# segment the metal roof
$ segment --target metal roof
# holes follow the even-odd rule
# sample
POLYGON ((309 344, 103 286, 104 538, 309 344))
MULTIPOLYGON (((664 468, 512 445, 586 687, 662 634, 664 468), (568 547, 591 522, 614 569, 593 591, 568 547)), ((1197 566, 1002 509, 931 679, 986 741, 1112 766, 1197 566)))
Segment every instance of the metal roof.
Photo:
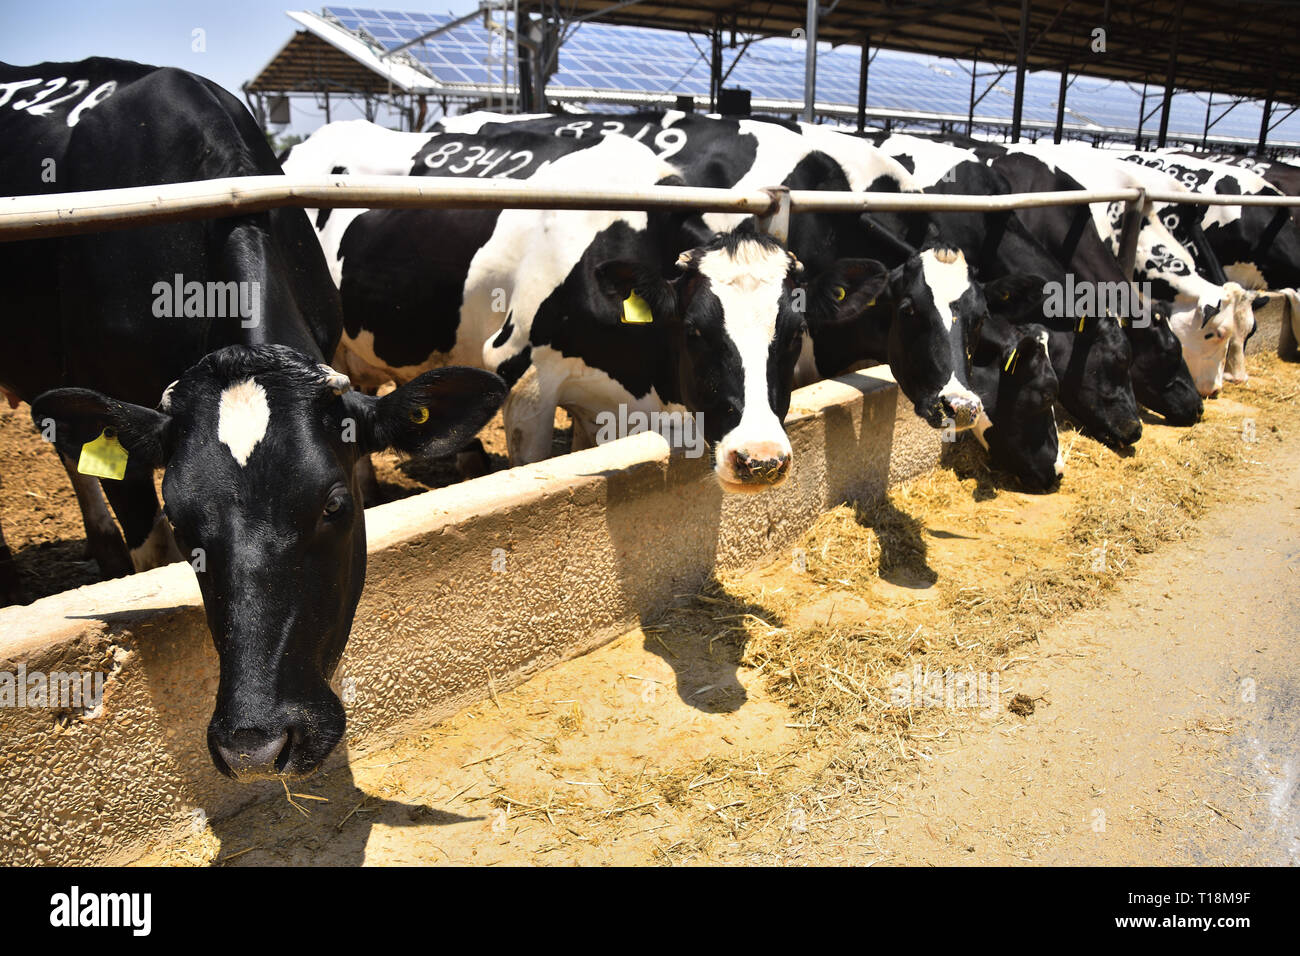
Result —
MULTIPOLYGON (((313 92, 430 94, 473 102, 502 97, 501 38, 485 28, 481 17, 470 18, 416 44, 411 42, 454 21, 450 15, 330 6, 319 13, 291 12, 287 15, 303 27, 246 88, 253 93, 313 92)), ((688 94, 707 107, 710 84, 709 42, 694 36, 694 20, 675 31, 599 22, 607 17, 644 19, 665 8, 688 17, 682 6, 638 2, 594 18, 569 32, 546 92, 552 100, 611 108, 672 104, 678 94, 688 94)), ((964 124, 969 110, 972 63, 879 48, 874 33, 868 116, 873 121, 964 124)), ((733 49, 725 36, 721 58, 728 85, 751 90, 756 111, 794 113, 802 107, 804 43, 791 35, 747 43, 742 30, 733 49)), ((1142 85, 1072 74, 1064 126, 1067 135, 1134 136, 1143 105, 1142 85)), ((849 44, 830 49, 823 43, 818 55, 817 112, 846 120, 856 116, 860 50, 849 44)), ((1261 107, 1217 92, 1210 111, 1216 119, 1207 142, 1220 146, 1253 145, 1260 127, 1261 107)), ((1026 72, 1022 126, 1045 133, 1054 127, 1060 77, 1055 72, 1026 72)), ((1169 138, 1199 144, 1209 104, 1205 93, 1180 91, 1171 100, 1169 138)), ((990 83, 982 71, 979 88, 989 87, 974 109, 974 127, 1005 127, 1012 112, 1014 72, 990 83)), ((1275 115, 1274 146, 1300 143, 1300 116, 1275 115)), ((1163 76, 1154 81, 1147 97, 1144 134, 1154 134, 1163 76)), ((851 0, 843 0, 821 19, 820 37, 825 37, 851 0)), ((895 4, 894 9, 951 6, 933 1, 895 4)), ((993 70, 988 52, 981 52, 980 71, 993 70)), ((804 9, 802 0, 788 0, 786 7, 804 9)), ((1069 10, 1080 0, 1061 0, 1069 10)), ((736 7, 774 6, 763 4, 731 4, 736 7)))

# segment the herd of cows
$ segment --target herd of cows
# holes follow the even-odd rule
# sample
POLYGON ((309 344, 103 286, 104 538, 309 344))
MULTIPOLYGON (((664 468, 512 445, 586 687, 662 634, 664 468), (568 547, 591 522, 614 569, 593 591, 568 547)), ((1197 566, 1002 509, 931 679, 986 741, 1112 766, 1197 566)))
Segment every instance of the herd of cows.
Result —
MULTIPOLYGON (((55 445, 83 508, 89 550, 110 577, 203 554, 199 583, 220 663, 220 686, 207 740, 217 769, 238 780, 312 772, 341 740, 345 712, 328 684, 344 649, 364 581, 367 456, 390 447, 416 456, 458 453, 501 408, 512 466, 549 456, 556 409, 570 413, 575 449, 596 443, 600 418, 616 410, 689 414, 698 419, 724 492, 769 490, 797 466, 782 425, 794 386, 885 361, 918 415, 945 435, 970 429, 996 465, 1031 490, 1053 490, 1065 473, 1055 415, 1062 407, 1081 430, 1119 451, 1141 439, 1143 407, 1173 426, 1191 426, 1226 383, 1246 380, 1245 344, 1265 308, 1300 321, 1300 233, 1286 208, 1158 203, 1126 230, 1123 203, 1001 211, 798 213, 781 239, 764 233, 752 217, 677 209, 646 212, 430 209, 290 209, 60 238, 9 242, 0 247, 0 279, 6 291, 0 388, 11 403, 30 402, 33 424, 55 445), (237 287, 249 310, 158 309, 158 287, 237 287), (86 445, 120 445, 119 477, 101 482, 78 469, 86 445), (154 492, 154 470, 163 469, 163 506, 154 492)), ((397 133, 360 120, 329 124, 278 159, 248 111, 220 86, 187 72, 95 57, 81 62, 0 67, 0 195, 29 195, 278 173, 299 177, 372 174, 524 180, 538 188, 691 186, 975 194, 1140 187, 1194 193, 1293 194, 1300 169, 1175 153, 1127 153, 1078 145, 1004 145, 883 133, 862 137, 810 125, 657 111, 627 115, 453 116, 424 133, 397 133)), ((12 558, 0 537, 0 603, 18 590, 12 558)))

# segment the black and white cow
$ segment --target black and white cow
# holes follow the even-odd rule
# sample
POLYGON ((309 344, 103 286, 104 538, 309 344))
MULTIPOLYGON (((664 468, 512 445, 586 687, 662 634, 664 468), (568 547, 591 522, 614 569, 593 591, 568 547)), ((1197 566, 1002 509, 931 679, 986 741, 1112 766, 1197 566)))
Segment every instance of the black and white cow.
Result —
MULTIPOLYGON (((364 520, 352 468, 356 455, 374 449, 443 450, 466 440, 492 415, 505 394, 499 379, 478 370, 451 369, 416 380, 381 401, 348 392, 348 379, 323 364, 341 335, 340 306, 307 218, 297 209, 0 245, 0 280, 9 302, 1 318, 0 380, 6 392, 31 403, 33 420, 66 460, 76 462, 86 442, 111 436, 126 453, 124 478, 103 483, 131 543, 170 527, 195 567, 222 674, 208 739, 215 766, 232 777, 309 773, 327 756, 344 734, 343 707, 327 686, 347 638, 365 576, 364 520), (151 475, 162 468, 166 521, 159 516, 151 475), (214 307, 212 294, 231 291, 247 308, 214 307)), ((0 192, 28 195, 246 175, 278 174, 279 167, 256 123, 239 102, 215 84, 183 71, 99 58, 0 70, 0 192)))
MULTIPOLYGON (((1171 326, 1183 346, 1184 358, 1200 393, 1211 398, 1222 390, 1224 362, 1234 332, 1243 336, 1254 327, 1253 304, 1256 296, 1225 276, 1219 262, 1201 234, 1194 215, 1187 214, 1184 204, 1155 204, 1142 220, 1138 231, 1134 278, 1152 283, 1153 299, 1172 300, 1171 326)), ((1018 145, 1008 147, 1009 152, 1028 152, 1090 189, 1140 188, 1176 191, 1187 191, 1177 180, 1161 171, 1115 159, 1082 143, 1018 145)), ((1113 255, 1118 255, 1125 205, 1117 202, 1090 206, 1098 233, 1113 255)))
MULTIPOLYGON (((1253 310, 1264 309, 1276 298, 1285 311, 1300 315, 1300 229, 1287 206, 1194 205, 1182 207, 1184 215, 1198 216, 1196 223, 1227 277, 1251 291, 1276 290, 1278 297, 1257 296, 1252 303, 1253 310)), ((1133 153, 1118 154, 1123 160, 1159 170, 1171 176, 1190 192, 1223 195, 1284 195, 1283 191, 1254 171, 1172 153, 1133 153)), ((1224 378, 1231 383, 1247 381, 1244 347, 1254 329, 1253 321, 1250 327, 1236 326, 1225 361, 1224 378)))
POLYGON ((1045 491, 1057 487, 1065 471, 1055 413, 1060 387, 1051 361, 1049 331, 1041 325, 1029 324, 1020 328, 1005 326, 992 316, 982 333, 972 355, 972 380, 981 398, 985 412, 973 431, 995 466, 1015 476, 1028 490, 1045 491), (1012 334, 1004 337, 998 333, 1004 329, 1012 334))
MULTIPOLYGON (((1016 314, 1025 322, 1041 321, 1048 331, 1061 404, 1089 434, 1113 448, 1125 448, 1141 437, 1141 424, 1131 376, 1134 351, 1117 323, 1090 323, 1086 335, 1068 323, 1041 316, 1044 283, 1065 284, 1066 270, 1020 219, 1019 213, 933 212, 920 219, 911 215, 882 216, 890 230, 914 239, 922 230, 936 229, 948 240, 968 250, 967 255, 980 263, 984 278, 998 287, 995 297, 986 296, 991 310, 1016 314)), ((999 195, 1012 191, 1007 181, 971 151, 932 140, 898 134, 881 137, 880 148, 909 169, 915 182, 929 192, 999 195)), ((1011 344, 997 340, 997 347, 1011 348, 1011 344)))
MULTIPOLYGON (((724 119, 672 111, 618 116, 561 117, 506 125, 483 124, 481 132, 522 128, 578 139, 621 132, 648 144, 680 169, 689 186, 760 188, 781 183, 792 189, 897 191, 915 189, 907 170, 866 141, 813 127, 770 120, 724 119)), ((978 416, 978 405, 966 379, 965 335, 979 323, 982 295, 972 291, 973 275, 967 264, 970 254, 950 255, 953 246, 936 233, 909 244, 881 226, 874 214, 797 212, 792 217, 788 242, 814 282, 837 263, 871 257, 938 284, 923 293, 906 297, 906 308, 918 308, 921 321, 912 325, 910 344, 909 354, 926 353, 930 370, 900 375, 899 386, 913 402, 918 414, 938 427, 954 421, 960 429, 972 426, 978 416), (953 314, 962 318, 960 324, 946 321, 953 314)), ((704 221, 717 230, 734 228, 748 216, 706 213, 704 221)), ((845 360, 853 364, 883 357, 863 354, 845 360)), ((815 364, 810 353, 800 365, 807 374, 815 364)))
MULTIPOLYGON (((369 211, 356 216, 337 232, 333 216, 319 233, 339 274, 345 309, 345 346, 373 375, 401 380, 450 360, 474 361, 517 384, 504 410, 511 463, 534 462, 550 455, 553 412, 563 406, 574 418, 576 448, 598 440, 600 415, 622 407, 626 414, 674 411, 697 414, 715 457, 715 471, 724 490, 761 490, 784 479, 791 454, 781 421, 788 405, 792 370, 802 339, 803 317, 794 307, 799 267, 777 242, 744 230, 716 238, 690 213, 511 210, 490 213, 369 211)), ((425 138, 404 151, 412 171, 424 175, 475 175, 492 152, 528 150, 541 161, 517 173, 540 188, 562 189, 575 183, 635 187, 680 182, 676 169, 627 136, 574 138, 528 132, 512 124, 494 136, 445 134, 425 138)), ((311 139, 285 163, 290 174, 303 169, 307 156, 317 168, 339 166, 327 149, 313 152, 311 139)))
MULTIPOLYGON (((1168 425, 1189 426, 1200 420, 1204 404, 1185 362, 1181 342, 1168 323, 1173 304, 1163 299, 1145 303, 1145 321, 1133 321, 1138 315, 1120 316, 1132 349, 1131 377, 1135 397, 1141 404, 1163 416, 1168 425)), ((1077 285, 1089 284, 1094 290, 1107 289, 1117 301, 1125 290, 1130 312, 1137 301, 1132 279, 1124 273, 1111 250, 1101 240, 1089 209, 1084 206, 1047 206, 1019 210, 1017 216, 1029 231, 1034 234, 1075 279, 1077 285)), ((1024 153, 1007 153, 990 158, 990 166, 1007 181, 1013 192, 1065 191, 1082 189, 1078 181, 1034 156, 1024 153)), ((1097 302, 1097 313, 1104 311, 1097 302)))

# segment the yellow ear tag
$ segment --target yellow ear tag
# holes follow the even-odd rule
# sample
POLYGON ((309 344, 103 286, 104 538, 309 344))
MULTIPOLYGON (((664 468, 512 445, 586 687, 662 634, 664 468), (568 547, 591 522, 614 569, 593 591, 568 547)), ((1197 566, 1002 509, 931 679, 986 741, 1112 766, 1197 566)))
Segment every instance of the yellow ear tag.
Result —
POLYGON ((113 428, 107 427, 101 433, 99 437, 83 445, 77 467, 79 473, 95 477, 122 480, 125 474, 129 454, 121 445, 113 428))
POLYGON ((628 324, 651 324, 654 320, 649 304, 633 290, 622 304, 621 322, 628 324))
POLYGON ((1086 318, 1085 316, 1081 316, 1079 319, 1076 331, 1081 333, 1084 329, 1086 318))
POLYGON ((844 288, 839 286, 833 288, 832 296, 834 300, 838 302, 843 300, 846 296, 846 292, 844 288))
POLYGON ((420 407, 412 410, 409 414, 410 421, 415 424, 420 425, 428 421, 429 417, 429 410, 425 407, 420 407))
POLYGON ((1004 366, 1004 371, 1014 373, 1014 370, 1018 356, 1018 350, 1013 348, 1004 366))

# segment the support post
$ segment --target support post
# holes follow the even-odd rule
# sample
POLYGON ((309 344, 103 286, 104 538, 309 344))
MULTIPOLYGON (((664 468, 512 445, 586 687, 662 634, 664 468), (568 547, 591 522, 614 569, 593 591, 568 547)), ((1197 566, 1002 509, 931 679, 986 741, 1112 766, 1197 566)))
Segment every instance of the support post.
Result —
POLYGON ((1024 97, 1029 17, 1029 0, 1021 0, 1021 7, 1017 49, 1016 74, 1012 122, 1011 139, 1012 143, 1019 143, 1020 137, 1024 97))
POLYGON ((806 30, 805 77, 805 98, 804 121, 811 124, 815 121, 816 65, 818 14, 818 0, 806 0, 806 30))
POLYGON ((1065 62, 1062 66, 1059 87, 1056 120, 1053 139, 1054 144, 1061 143, 1063 136, 1063 126, 1065 111, 1065 105, 1068 87, 1069 64, 1065 62))
POLYGON ((721 64, 722 60, 721 28, 716 19, 712 36, 712 43, 710 73, 710 113, 716 113, 720 91, 722 72, 721 64))
POLYGON ((1211 89, 1208 95, 1201 147, 1202 151, 1207 150, 1208 132, 1210 125, 1214 91, 1211 89))
POLYGON ((863 38, 861 53, 858 94, 857 131, 860 134, 864 132, 866 119, 865 115, 867 99, 870 59, 870 35, 866 34, 863 38))
POLYGON ((978 49, 975 56, 972 60, 970 91, 968 114, 968 119, 966 129, 966 136, 971 138, 973 129, 973 113, 975 102, 975 93, 978 69, 978 49))
POLYGON ((1256 158, 1263 158, 1266 146, 1275 91, 1275 79, 1270 82, 1270 88, 1264 103, 1259 137, 1256 149, 1256 158))
POLYGON ((1162 103, 1161 116, 1157 140, 1157 148, 1165 148, 1169 121, 1174 84, 1176 76, 1178 51, 1183 15, 1183 0, 1179 0, 1175 13, 1175 22, 1167 68, 1166 79, 1162 103))
POLYGON ((1140 102, 1139 117, 1135 139, 1135 148, 1142 149, 1142 137, 1143 127, 1146 116, 1146 112, 1145 105, 1147 97, 1147 80, 1144 76, 1144 81, 1142 94, 1140 102))

